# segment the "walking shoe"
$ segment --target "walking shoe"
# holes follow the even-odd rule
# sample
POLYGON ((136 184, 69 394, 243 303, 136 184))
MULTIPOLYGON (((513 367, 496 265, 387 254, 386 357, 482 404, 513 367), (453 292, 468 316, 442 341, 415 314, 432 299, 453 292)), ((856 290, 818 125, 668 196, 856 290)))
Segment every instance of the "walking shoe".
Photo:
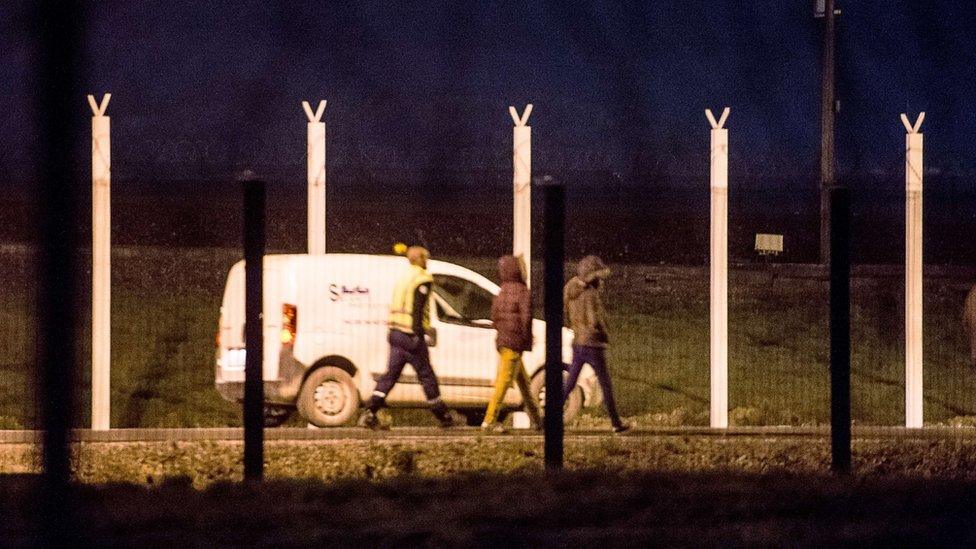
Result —
POLYGON ((504 425, 499 422, 495 422, 490 424, 484 422, 481 426, 482 431, 487 433, 500 434, 504 434, 508 432, 504 425))
POLYGON ((358 426, 372 430, 385 430, 389 429, 389 426, 382 423, 376 413, 371 410, 367 409, 362 414, 357 422, 358 426))
POLYGON ((452 410, 448 410, 437 416, 438 421, 441 428, 452 428, 457 424, 457 420, 452 410))
POLYGON ((632 426, 628 423, 623 423, 613 427, 614 434, 620 435, 630 430, 632 426))

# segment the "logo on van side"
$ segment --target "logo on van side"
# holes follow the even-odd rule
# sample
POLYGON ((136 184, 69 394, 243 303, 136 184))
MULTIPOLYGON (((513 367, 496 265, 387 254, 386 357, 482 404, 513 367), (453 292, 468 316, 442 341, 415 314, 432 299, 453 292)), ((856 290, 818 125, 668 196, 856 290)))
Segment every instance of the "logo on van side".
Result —
POLYGON ((358 285, 353 287, 331 283, 329 287, 330 298, 333 302, 342 299, 346 296, 354 297, 361 296, 367 296, 369 293, 369 289, 358 285))

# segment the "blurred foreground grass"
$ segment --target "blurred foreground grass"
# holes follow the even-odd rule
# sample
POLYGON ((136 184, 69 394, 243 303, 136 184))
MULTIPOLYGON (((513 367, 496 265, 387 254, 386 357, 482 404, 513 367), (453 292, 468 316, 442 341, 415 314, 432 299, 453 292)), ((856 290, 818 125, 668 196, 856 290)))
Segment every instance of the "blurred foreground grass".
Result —
MULTIPOLYGON (((541 441, 489 436, 479 440, 406 443, 381 440, 305 443, 268 442, 266 453, 267 481, 261 485, 230 483, 241 479, 241 443, 91 444, 78 448, 78 477, 87 484, 77 486, 71 499, 83 518, 71 529, 77 546, 383 546, 526 546, 822 546, 868 544, 872 546, 969 546, 976 542, 976 440, 855 440, 855 476, 835 477, 824 474, 829 457, 828 441, 813 438, 715 437, 668 437, 591 439, 567 446, 567 473, 542 474, 541 441)), ((0 475, 0 539, 4 546, 36 546, 36 483, 29 475, 0 475)), ((0 445, 0 467, 6 472, 33 470, 33 447, 0 445)))
MULTIPOLYGON (((226 272, 241 254, 233 249, 116 248, 113 252, 113 313, 112 425, 116 427, 184 427, 240 425, 239 407, 221 400, 213 386, 214 336, 226 272)), ((650 424, 691 425, 708 423, 708 271, 702 267, 617 265, 605 297, 610 316, 611 342, 609 356, 621 412, 650 424)), ((734 270, 730 282, 730 420, 737 425, 826 424, 829 410, 827 286, 824 280, 808 277, 773 276, 773 270, 734 270)), ((852 280, 853 416, 857 423, 902 424, 904 408, 902 279, 890 276, 865 276, 852 280)), ((961 326, 961 306, 971 281, 929 277, 925 287, 925 412, 927 421, 964 423, 976 414, 976 373, 967 363, 967 342, 961 326)), ((32 355, 31 254, 22 247, 0 247, 0 334, 0 428, 34 427, 32 355)), ((90 304, 84 301, 78 304, 83 374, 79 382, 78 425, 89 423, 88 336, 90 304)), ((497 278, 493 259, 446 258, 492 277, 497 278)), ((535 293, 541 295, 541 266, 535 266, 535 293)), ((401 421, 415 421, 427 414, 403 413, 401 421)), ((541 297, 535 302, 541 316, 541 297)))

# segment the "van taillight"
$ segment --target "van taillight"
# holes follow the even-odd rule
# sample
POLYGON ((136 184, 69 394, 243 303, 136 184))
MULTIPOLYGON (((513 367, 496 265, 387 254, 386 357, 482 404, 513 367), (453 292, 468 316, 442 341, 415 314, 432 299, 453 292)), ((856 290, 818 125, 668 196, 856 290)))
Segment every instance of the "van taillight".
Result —
POLYGON ((297 307, 292 304, 282 304, 282 324, 280 334, 280 340, 283 345, 293 345, 297 334, 297 307))

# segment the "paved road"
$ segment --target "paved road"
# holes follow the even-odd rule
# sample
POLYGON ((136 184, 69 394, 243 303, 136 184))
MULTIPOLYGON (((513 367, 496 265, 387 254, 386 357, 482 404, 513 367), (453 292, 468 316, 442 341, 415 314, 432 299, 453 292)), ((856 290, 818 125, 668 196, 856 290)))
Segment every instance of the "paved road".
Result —
MULTIPOLYGON (((297 428, 271 428, 265 430, 265 439, 271 441, 291 441, 312 440, 325 441, 385 439, 411 440, 444 439, 470 440, 479 437, 505 437, 542 438, 541 433, 515 430, 503 435, 481 433, 479 428, 465 427, 446 429, 423 427, 398 427, 387 431, 370 431, 358 428, 313 429, 297 428)), ((95 431, 86 429, 74 430, 72 440, 82 442, 225 441, 243 441, 243 428, 187 428, 183 429, 114 429, 106 431, 95 431)), ((829 427, 738 427, 725 430, 700 427, 646 427, 634 429, 623 437, 691 436, 707 437, 829 437, 829 427)), ((934 439, 957 438, 976 439, 976 428, 929 427, 922 429, 907 429, 899 427, 854 427, 853 434, 854 439, 890 438, 934 439)), ((42 432, 29 430, 0 430, 0 444, 40 443, 42 432)), ((567 429, 566 439, 614 436, 607 430, 589 430, 567 429)))

